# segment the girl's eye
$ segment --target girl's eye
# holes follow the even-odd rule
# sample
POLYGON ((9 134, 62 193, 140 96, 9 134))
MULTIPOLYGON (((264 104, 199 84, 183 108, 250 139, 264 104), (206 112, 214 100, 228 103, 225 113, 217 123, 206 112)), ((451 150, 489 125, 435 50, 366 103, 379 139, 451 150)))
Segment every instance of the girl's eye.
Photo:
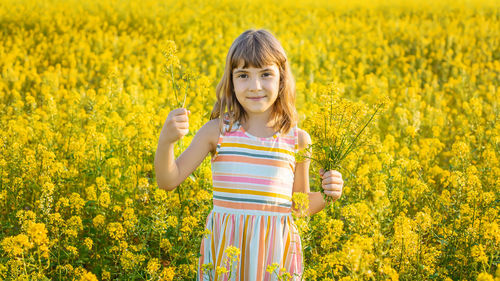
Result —
MULTIPOLYGON (((240 78, 247 78, 247 74, 241 74, 236 77, 240 78)), ((263 73, 264 77, 268 77, 272 76, 272 73, 264 73, 264 75, 263 73)))

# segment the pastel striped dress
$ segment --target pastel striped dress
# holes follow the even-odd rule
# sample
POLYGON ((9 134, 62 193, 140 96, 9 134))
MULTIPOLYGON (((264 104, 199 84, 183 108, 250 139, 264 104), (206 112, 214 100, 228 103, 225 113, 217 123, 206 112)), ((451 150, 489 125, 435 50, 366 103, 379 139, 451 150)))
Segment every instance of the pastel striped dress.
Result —
POLYGON ((211 160, 213 187, 213 209, 206 219, 206 228, 210 234, 203 237, 201 245, 198 272, 198 280, 228 280, 229 274, 217 275, 215 267, 224 266, 229 269, 228 265, 224 263, 226 256, 225 250, 229 245, 240 249, 239 263, 233 264, 233 272, 230 280, 252 281, 259 280, 277 280, 275 274, 272 275, 266 271, 268 265, 278 262, 279 268, 284 268, 293 276, 292 280, 300 280, 303 269, 303 259, 300 238, 291 213, 295 163, 295 153, 298 147, 297 140, 297 127, 292 128, 288 134, 284 135, 277 133, 273 137, 263 138, 254 136, 245 131, 239 122, 235 122, 229 132, 229 121, 224 119, 224 134, 220 135, 216 151, 211 160), (212 263, 213 267, 211 272, 202 273, 202 265, 212 263))

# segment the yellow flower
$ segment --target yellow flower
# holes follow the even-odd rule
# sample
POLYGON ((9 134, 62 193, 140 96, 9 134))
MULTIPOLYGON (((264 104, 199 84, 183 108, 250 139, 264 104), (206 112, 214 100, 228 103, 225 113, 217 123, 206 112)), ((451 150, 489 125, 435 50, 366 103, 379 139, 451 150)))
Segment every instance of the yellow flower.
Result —
POLYGON ((318 277, 318 273, 315 269, 311 268, 307 268, 304 273, 304 280, 316 281, 318 277))
POLYGON ((127 250, 123 251, 120 257, 120 263, 122 267, 125 271, 131 271, 135 268, 145 260, 145 256, 143 255, 136 255, 131 252, 127 250))
POLYGON ((410 125, 408 126, 406 126, 405 131, 406 134, 412 138, 415 138, 418 128, 417 130, 414 126, 410 125))
POLYGON ((161 248, 166 252, 168 252, 172 247, 172 246, 169 240, 165 238, 160 240, 160 248, 161 248))
POLYGON ((419 230, 424 232, 429 230, 432 226, 432 218, 430 214, 430 210, 427 208, 426 207, 424 212, 417 212, 416 217, 416 224, 419 230))
POLYGON ((454 165, 458 165, 460 164, 468 161, 470 153, 470 148, 468 144, 466 142, 462 141, 456 141, 452 146, 452 152, 451 150, 452 157, 450 161, 450 163, 454 165))
POLYGON ((79 232, 79 231, 83 230, 83 226, 81 217, 77 216, 72 216, 66 223, 66 228, 64 229, 64 233, 70 237, 76 238, 79 232))
POLYGON ((110 280, 111 278, 111 273, 105 270, 104 269, 101 275, 102 279, 105 280, 110 280))
POLYGON ((104 208, 108 208, 110 204, 110 196, 108 192, 103 192, 99 197, 98 201, 99 205, 103 207, 104 208))
POLYGON ((86 247, 90 250, 92 249, 93 244, 93 240, 91 238, 87 237, 84 239, 84 243, 86 247))
POLYGON ((287 269, 283 268, 279 271, 281 272, 279 276, 280 279, 286 281, 291 280, 292 277, 290 273, 285 270, 287 269))
POLYGON ((483 272, 478 275, 476 280, 479 281, 495 281, 495 279, 489 274, 485 272, 483 272))
POLYGON ((96 183, 98 190, 103 191, 108 191, 109 189, 108 184, 107 186, 106 179, 103 177, 97 177, 95 181, 96 181, 96 183))
POLYGON ((209 192, 203 189, 202 189, 197 192, 196 193, 196 200, 201 201, 206 201, 211 199, 212 198, 212 194, 209 192))
POLYGON ((95 190, 95 185, 92 184, 85 189, 86 197, 87 200, 91 200, 93 201, 97 200, 96 189, 95 190))
POLYGON ((66 250, 68 250, 70 254, 74 256, 78 256, 78 249, 76 247, 72 246, 66 246, 66 250))
POLYGON ((212 233, 213 232, 208 229, 204 229, 203 233, 202 233, 204 238, 207 239, 212 233))
POLYGON ((292 200, 294 208, 298 213, 297 215, 300 217, 306 215, 309 208, 309 198, 307 193, 299 192, 294 192, 292 196, 292 200))
POLYGON ((188 232, 192 232, 192 230, 197 224, 197 218, 196 218, 192 216, 186 216, 182 221, 182 225, 181 232, 187 233, 188 232))
POLYGON ((137 218, 134 213, 134 209, 130 208, 126 208, 123 212, 123 225, 129 230, 133 229, 137 223, 137 218))
POLYGON ((163 269, 160 275, 160 280, 163 281, 171 281, 174 279, 175 275, 175 268, 173 267, 168 267, 163 269))
POLYGON ((40 250, 41 254, 42 257, 47 258, 49 257, 49 241, 47 235, 47 230, 44 223, 30 223, 27 232, 30 238, 30 241, 34 243, 38 248, 40 250))
POLYGON ((119 241, 119 247, 121 251, 122 249, 122 251, 127 249, 129 245, 128 244, 126 241, 119 241))
POLYGON ((27 211, 21 210, 16 213, 16 217, 17 217, 21 226, 22 231, 26 231, 31 222, 34 222, 36 219, 36 214, 32 211, 27 211))
POLYGON ((266 271, 272 274, 279 266, 279 264, 275 262, 273 263, 272 264, 267 266, 266 271))
POLYGON ((159 261, 157 258, 153 258, 149 260, 147 266, 147 270, 150 275, 156 275, 159 270, 160 270, 161 266, 159 263, 159 261))
POLYGON ((56 204, 56 212, 62 212, 64 214, 66 213, 65 210, 68 210, 70 206, 70 202, 68 198, 64 197, 61 197, 56 204))
POLYGON ((309 226, 309 217, 305 217, 307 218, 299 218, 295 220, 295 226, 296 226, 298 231, 300 234, 300 236, 304 236, 307 231, 309 231, 310 227, 309 226))
POLYGON ((173 227, 171 228, 176 228, 178 224, 178 220, 176 216, 169 216, 166 221, 168 226, 173 227))
POLYGON ((471 250, 472 257, 474 258, 475 262, 479 263, 480 264, 488 264, 488 258, 486 255, 485 251, 484 246, 480 244, 481 245, 474 245, 471 250))
POLYGON ((231 263, 234 261, 239 261, 240 259, 239 254, 240 256, 240 249, 234 246, 229 246, 224 250, 231 263))
POLYGON ((346 206, 341 209, 342 216, 344 216, 348 225, 353 231, 357 233, 364 234, 373 233, 376 229, 376 223, 371 216, 372 212, 369 206, 364 202, 357 202, 359 203, 351 204, 346 206))
POLYGON ((105 217, 102 215, 97 215, 93 220, 93 225, 96 227, 100 227, 104 226, 105 222, 105 217))
POLYGON ((6 267, 10 269, 10 273, 15 276, 19 276, 24 274, 24 262, 21 260, 23 259, 11 259, 6 262, 6 267))
POLYGON ((341 220, 334 219, 332 220, 327 220, 325 224, 323 225, 324 229, 322 237, 320 241, 320 244, 323 249, 328 250, 333 248, 336 247, 336 243, 341 236, 343 232, 343 228, 344 224, 341 220))
POLYGON ((97 277, 92 273, 90 272, 85 272, 80 278, 79 280, 82 281, 98 281, 97 277))
POLYGON ((175 42, 171 40, 167 40, 164 45, 162 49, 162 51, 165 61, 165 65, 164 63, 165 70, 163 71, 168 71, 168 68, 175 68, 179 66, 179 60, 177 56, 177 47, 175 42))
POLYGON ((117 213, 121 213, 122 211, 122 207, 118 205, 114 205, 112 209, 112 212, 117 213))
POLYGON ((130 198, 126 198, 125 201, 125 207, 128 208, 133 208, 133 200, 130 198))
POLYGON ((1 244, 3 249, 10 257, 14 257, 23 255, 27 253, 27 251, 33 247, 33 245, 29 240, 28 236, 24 234, 19 234, 19 235, 11 237, 7 237, 3 239, 1 244))
POLYGON ((80 213, 82 209, 85 204, 85 200, 82 199, 78 193, 72 193, 69 199, 71 206, 71 208, 74 214, 80 214, 80 213))
POLYGON ((213 264, 211 263, 205 263, 207 264, 203 264, 201 268, 202 272, 205 275, 206 274, 210 275, 212 270, 213 270, 213 264))
MULTIPOLYGON (((53 200, 53 195, 55 187, 53 183, 49 182, 45 182, 42 187, 42 192, 40 200, 40 208, 45 215, 48 215, 51 211, 53 200)), ((1 195, 0 198, 1 200, 1 195)))
POLYGON ((35 243, 36 245, 40 245, 47 244, 48 242, 47 233, 47 229, 45 228, 45 224, 41 223, 30 223, 28 227, 28 228, 27 232, 29 236, 31 241, 35 243))
POLYGON ((111 238, 117 240, 121 240, 125 234, 125 230, 123 228, 121 223, 115 222, 113 222, 108 224, 108 231, 111 238))
POLYGON ((228 269, 225 267, 221 266, 217 266, 216 269, 216 275, 220 276, 221 275, 228 273, 228 269))

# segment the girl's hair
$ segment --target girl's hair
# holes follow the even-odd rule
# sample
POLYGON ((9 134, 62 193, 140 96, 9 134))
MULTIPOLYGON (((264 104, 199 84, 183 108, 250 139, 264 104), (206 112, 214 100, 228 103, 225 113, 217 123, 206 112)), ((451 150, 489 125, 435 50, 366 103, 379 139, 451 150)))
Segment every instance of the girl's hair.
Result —
POLYGON ((242 119, 246 120, 247 114, 235 96, 232 73, 233 69, 243 62, 243 69, 250 66, 258 68, 274 64, 278 65, 280 78, 278 96, 273 106, 270 118, 275 130, 286 134, 297 122, 297 114, 295 106, 295 83, 286 54, 280 43, 269 31, 261 29, 259 30, 251 29, 242 33, 232 44, 227 55, 225 68, 223 76, 216 89, 217 100, 211 113, 210 120, 220 118, 219 123, 219 131, 222 132, 223 120, 223 116, 227 116, 229 120, 231 129, 236 120, 241 122, 242 119))

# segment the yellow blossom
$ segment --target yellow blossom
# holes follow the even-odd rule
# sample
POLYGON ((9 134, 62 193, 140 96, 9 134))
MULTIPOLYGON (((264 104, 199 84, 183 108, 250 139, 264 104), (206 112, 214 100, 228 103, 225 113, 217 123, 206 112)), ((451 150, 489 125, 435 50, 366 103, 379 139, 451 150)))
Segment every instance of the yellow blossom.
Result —
POLYGON ((169 250, 173 247, 172 246, 169 240, 165 238, 166 239, 161 239, 160 242, 160 247, 166 252, 171 251, 169 250))
POLYGON ((103 207, 104 208, 108 208, 110 204, 110 196, 108 192, 103 192, 99 197, 98 201, 99 205, 103 207))
POLYGON ((19 235, 11 237, 7 237, 3 239, 1 244, 3 249, 9 256, 14 257, 22 255, 26 253, 27 253, 27 251, 33 247, 33 245, 29 240, 27 235, 23 234, 19 234, 19 235))
POLYGON ((478 275, 476 280, 479 281, 494 281, 495 279, 489 274, 485 272, 483 272, 478 275))
POLYGON ((110 280, 111 278, 111 273, 105 270, 104 269, 101 275, 102 279, 105 280, 110 280))
POLYGON ((187 216, 189 217, 184 218, 182 222, 181 232, 187 233, 188 232, 192 232, 192 230, 197 224, 197 220, 196 218, 192 216, 187 216))
POLYGON ((90 250, 92 249, 93 244, 93 240, 90 238, 86 237, 84 240, 84 243, 86 247, 90 250))
POLYGON ((109 223, 107 228, 110 236, 113 239, 118 240, 122 239, 125 234, 125 230, 123 228, 121 223, 115 222, 111 222, 113 223, 109 223))
POLYGON ((153 258, 148 261, 147 268, 148 273, 152 275, 156 275, 158 271, 159 271, 161 266, 160 267, 159 260, 157 258, 153 258))
POLYGON ((171 281, 174 279, 175 275, 175 268, 171 267, 168 267, 163 269, 160 275, 160 280, 163 281, 171 281))
POLYGON ((93 225, 96 227, 100 227, 104 226, 105 222, 105 217, 102 215, 97 215, 93 220, 93 225))
POLYGON ((72 246, 66 246, 66 250, 72 255, 74 256, 78 256, 78 249, 76 247, 72 246))

